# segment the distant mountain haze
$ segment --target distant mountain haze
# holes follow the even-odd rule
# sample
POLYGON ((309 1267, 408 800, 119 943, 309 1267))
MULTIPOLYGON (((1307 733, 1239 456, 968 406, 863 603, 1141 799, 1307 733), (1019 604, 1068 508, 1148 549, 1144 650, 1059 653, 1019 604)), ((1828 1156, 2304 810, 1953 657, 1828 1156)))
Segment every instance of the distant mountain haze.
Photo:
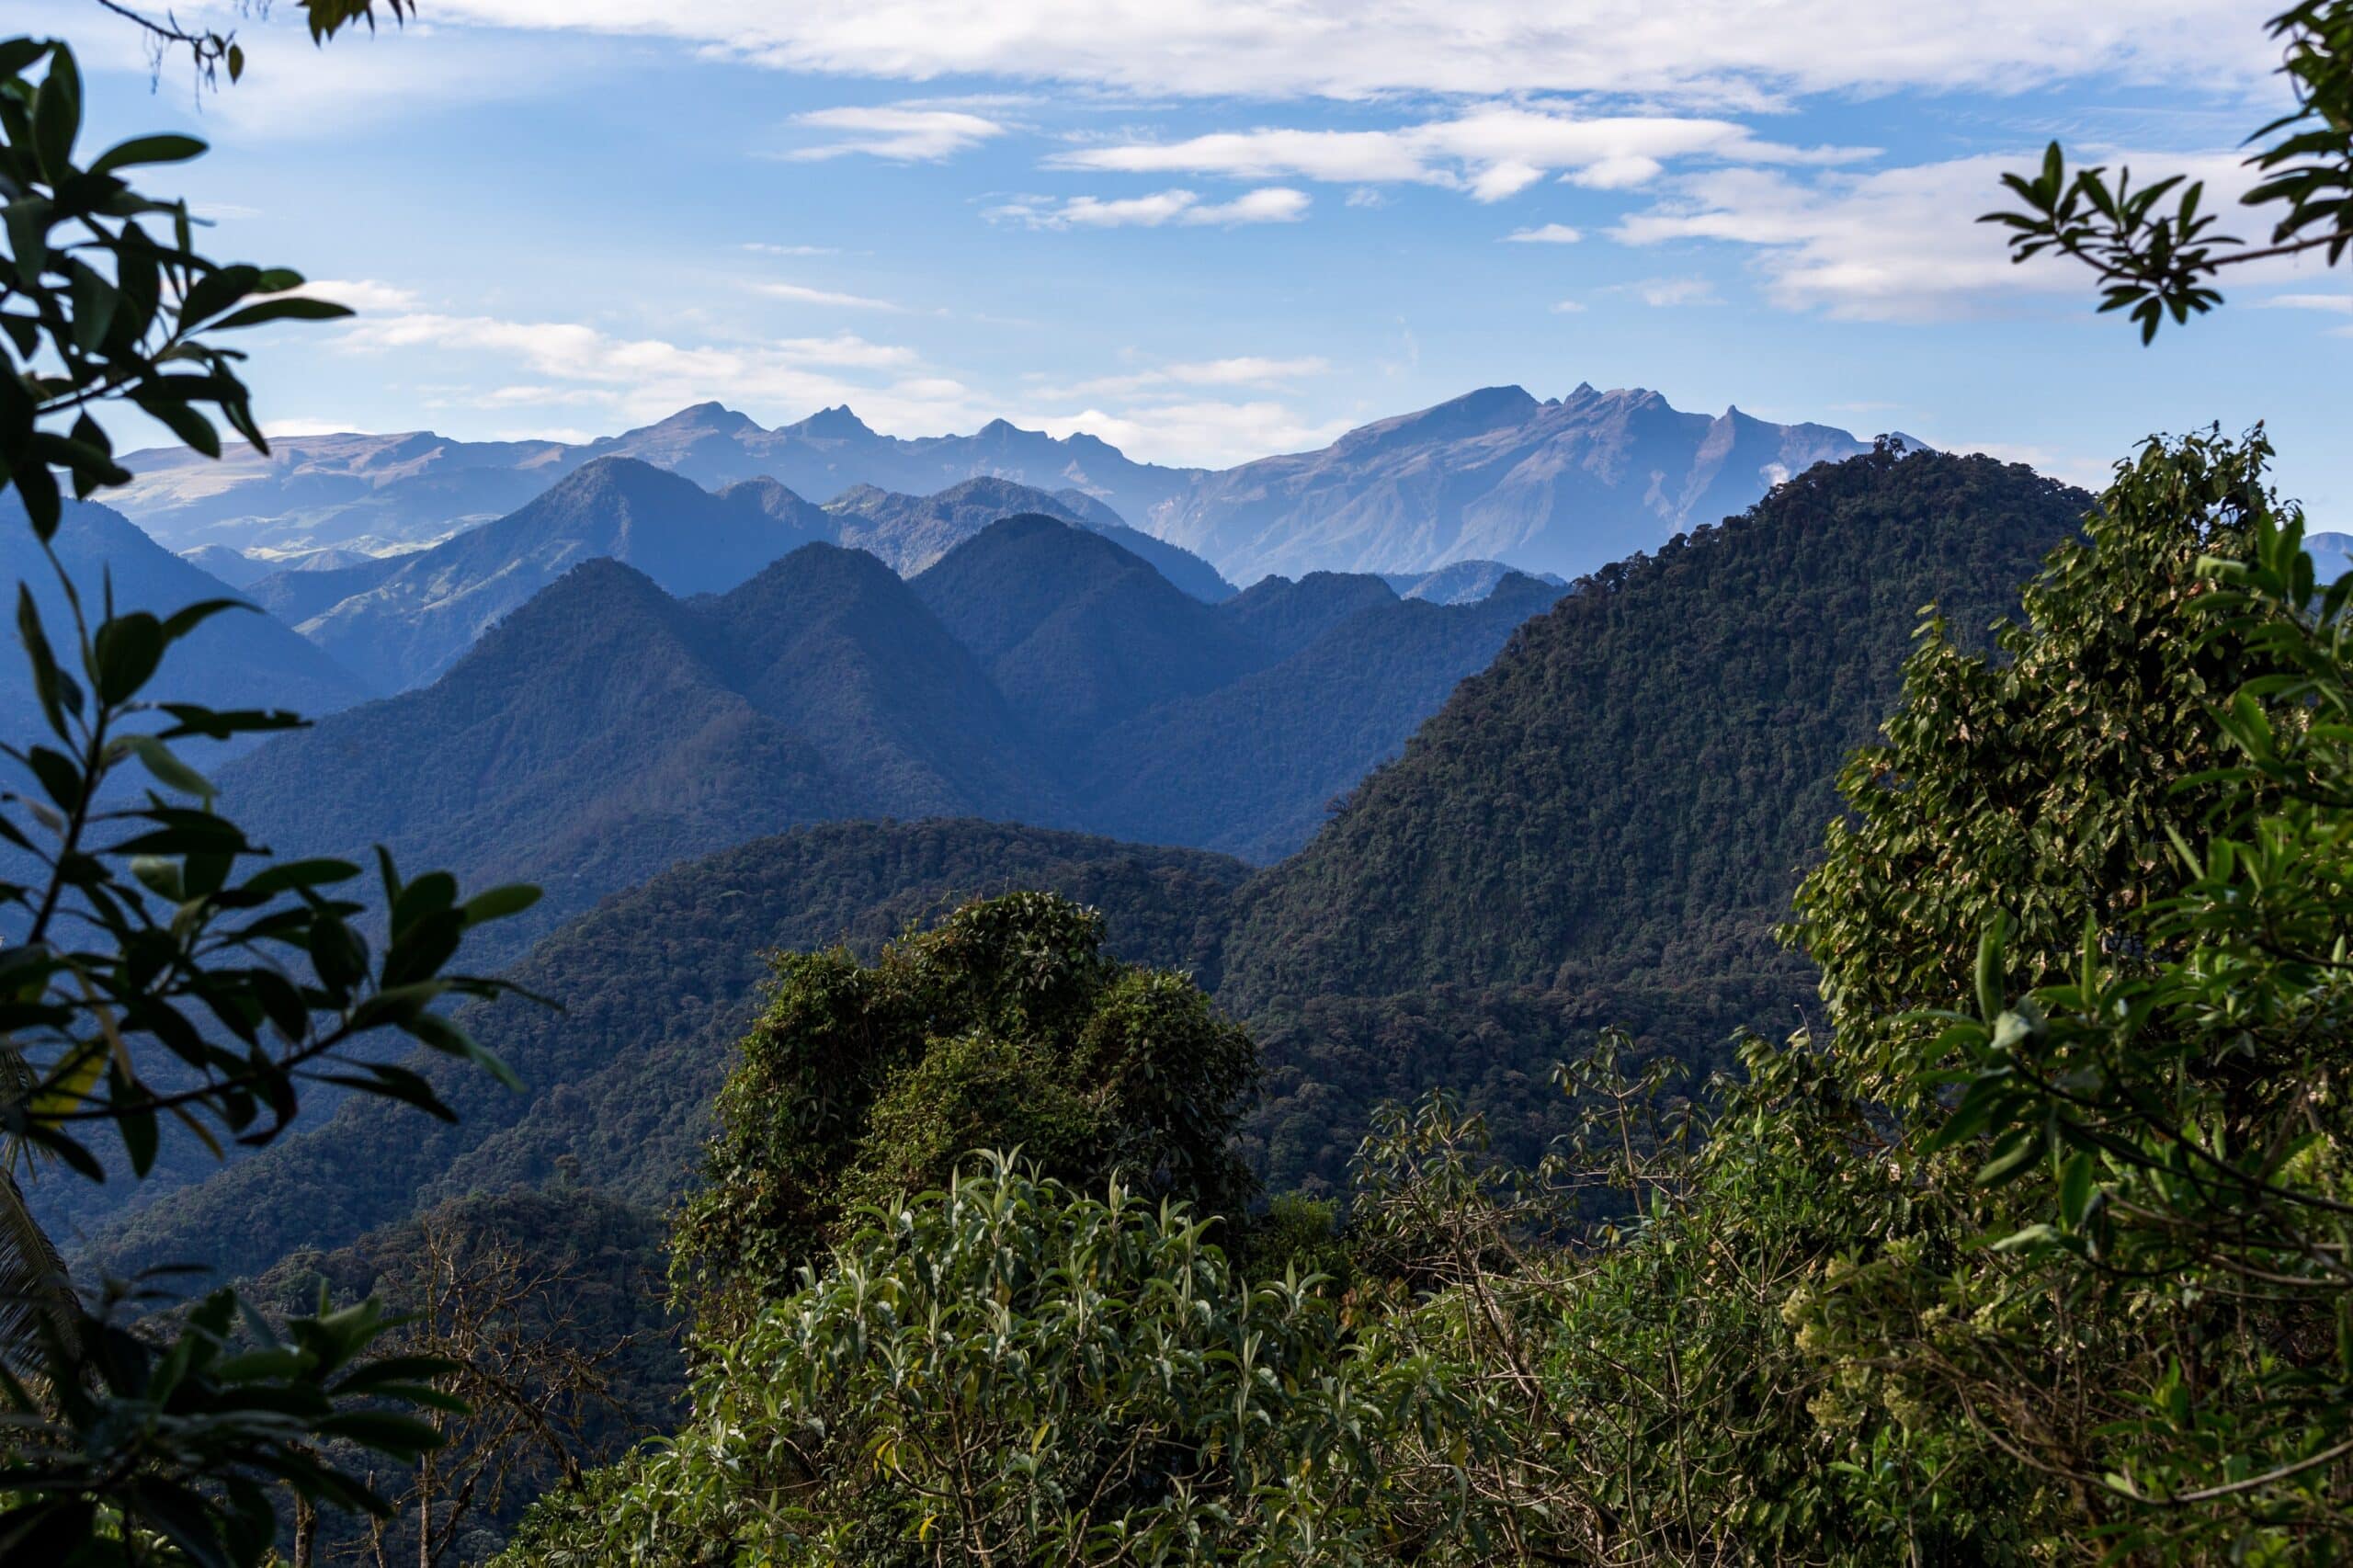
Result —
POLYGON ((1074 489, 1049 493, 1000 477, 982 475, 927 496, 899 494, 868 484, 856 485, 826 504, 823 510, 834 522, 835 542, 873 552, 904 575, 918 573, 993 522, 1024 512, 1055 517, 1114 540, 1127 551, 1146 560, 1164 576, 1195 598, 1215 603, 1234 590, 1205 560, 1129 527, 1106 503, 1074 489))
POLYGON ((1271 458, 1207 477, 1142 520, 1154 534, 1204 555, 1237 582, 1346 563, 1354 571, 1421 572, 1458 559, 1495 559, 1525 570, 1575 575, 1659 545, 1677 533, 1739 513, 1780 481, 1820 461, 1847 458, 1868 448, 1847 432, 1817 425, 1769 425, 1731 409, 1719 417, 1678 412, 1654 392, 1579 387, 1564 399, 1540 402, 1518 387, 1487 388, 1438 406, 1355 429, 1319 452, 1271 458))
MULTIPOLYGON (((1320 451, 1271 457, 1223 472, 1140 463, 1085 433, 1058 438, 998 419, 972 434, 908 439, 878 434, 843 406, 771 430, 714 402, 694 405, 653 425, 586 443, 456 441, 429 433, 281 437, 267 457, 241 451, 216 464, 177 449, 134 452, 125 460, 138 477, 111 498, 173 550, 218 543, 239 551, 357 545, 372 551, 428 542, 512 511, 567 474, 599 457, 628 457, 677 472, 710 489, 762 477, 828 506, 862 488, 923 498, 975 479, 999 479, 1051 494, 1089 526, 1130 528, 1198 555, 1235 584, 1319 570, 1426 574, 1453 562, 1488 559, 1535 574, 1578 574, 1745 508, 1779 479, 1866 445, 1829 426, 1772 424, 1730 409, 1716 416, 1676 411, 1655 392, 1579 387, 1564 398, 1541 401, 1518 387, 1492 388, 1351 431, 1320 451)), ((1154 562, 1195 597, 1213 597, 1163 559, 1154 562)))
MULTIPOLYGON (((1406 604, 1373 577, 1262 587, 1213 607, 1189 597, 1110 539, 1057 518, 1030 514, 993 524, 909 580, 870 554, 820 541, 804 545, 724 593, 675 597, 649 573, 608 556, 582 561, 505 618, 434 682, 274 743, 222 777, 232 810, 287 852, 349 852, 383 838, 405 864, 449 866, 469 882, 523 878, 548 887, 543 907, 511 927, 517 939, 684 858, 804 823, 856 818, 960 815, 1075 827, 1118 819, 1133 837, 1275 857, 1305 842, 1327 801, 1403 745, 1415 726, 1559 591, 1531 582, 1477 605, 1406 604), (1269 616, 1285 595, 1335 605, 1317 615, 1269 616)), ((704 495, 686 480, 624 459, 597 468, 704 495)))
MULTIPOLYGON (((221 709, 282 709, 311 716, 332 712, 363 700, 371 693, 351 672, 274 617, 247 609, 217 614, 175 648, 147 690, 151 700, 190 702, 221 709)), ((166 615, 202 600, 250 598, 250 595, 160 546, 108 506, 68 501, 53 545, 94 623, 110 583, 117 608, 166 615)), ((0 572, 28 587, 62 663, 79 678, 79 661, 70 651, 74 627, 63 591, 14 496, 0 506, 0 572)), ((47 731, 38 714, 28 667, 12 637, 12 650, 0 659, 0 707, 11 739, 20 744, 47 731)))
MULTIPOLYGON (((608 558, 630 563, 674 596, 724 591, 816 536, 812 507, 771 482, 748 482, 714 494, 682 475, 628 458, 603 458, 583 467, 510 516, 404 558, 381 580, 301 621, 301 631, 382 690, 398 691, 428 681, 449 667, 487 628, 584 560, 608 558)), ((301 584, 281 592, 299 596, 301 584)))

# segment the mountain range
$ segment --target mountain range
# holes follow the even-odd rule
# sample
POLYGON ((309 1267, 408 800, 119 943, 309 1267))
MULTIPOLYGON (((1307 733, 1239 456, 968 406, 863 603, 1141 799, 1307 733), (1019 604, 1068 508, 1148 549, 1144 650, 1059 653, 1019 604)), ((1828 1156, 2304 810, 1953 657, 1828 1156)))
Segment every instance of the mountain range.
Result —
POLYGON ((1199 558, 1128 528, 1097 503, 1074 492, 1066 500, 993 477, 972 480, 926 498, 858 487, 821 509, 772 479, 738 480, 714 494, 678 473, 628 457, 603 457, 575 470, 511 515, 465 530, 426 549, 341 565, 303 563, 255 580, 244 590, 253 602, 295 627, 380 692, 406 690, 438 676, 494 624, 583 560, 613 559, 633 565, 673 596, 727 591, 803 543, 832 542, 863 550, 904 574, 919 571, 998 518, 1022 512, 1048 516, 1117 540, 1200 599, 1226 597, 1233 589, 1199 558))
MULTIPOLYGON (((408 864, 449 865, 471 882, 522 878, 547 887, 540 926, 689 857, 800 824, 858 817, 972 816, 1118 831, 1131 837, 1275 858, 1307 840, 1329 800, 1350 788, 1562 590, 1513 574, 1474 604, 1405 601, 1378 577, 1275 579, 1214 606, 1190 597, 1112 539, 1046 515, 996 521, 907 580, 872 554, 817 540, 782 555, 722 594, 697 591, 776 542, 759 531, 781 509, 772 495, 748 507, 742 484, 713 497, 682 478, 629 460, 606 460, 574 476, 534 507, 594 490, 596 517, 643 517, 654 501, 701 511, 709 528, 670 528, 656 556, 613 529, 614 552, 581 561, 505 616, 433 682, 265 745, 222 778, 238 817, 283 850, 355 850, 381 838, 408 864)), ((384 585, 330 614, 351 622, 354 658, 366 653, 350 604, 379 605, 484 528, 418 555, 384 585)), ((520 592, 513 572, 471 596, 520 592)))
POLYGON ((381 551, 431 542, 516 510, 567 474, 601 458, 628 457, 676 472, 710 490, 764 478, 812 501, 863 511, 862 487, 922 497, 976 478, 1003 479, 1065 498, 1084 495, 1109 512, 1082 520, 1123 526, 1197 553, 1233 584, 1317 570, 1424 574, 1458 561, 1495 560, 1528 572, 1576 575, 1744 508, 1788 474, 1864 449, 1850 434, 1820 425, 1775 425, 1730 409, 1715 416, 1677 411, 1654 392, 1578 387, 1564 398, 1540 400, 1518 387, 1495 387, 1351 431, 1324 449, 1218 471, 1138 463, 1092 435, 1054 437, 997 419, 971 435, 907 439, 878 434, 843 406, 771 429, 715 403, 694 405, 654 425, 589 442, 464 442, 428 433, 283 437, 267 455, 241 450, 215 463, 176 448, 130 454, 134 482, 111 498, 167 547, 287 553, 335 546, 381 551))
MULTIPOLYGON (((445 1194, 573 1180, 658 1205, 683 1185, 710 1098, 764 975, 762 949, 850 940, 862 949, 968 895, 1029 885, 1074 892, 1103 909, 1116 948, 1191 970, 1262 1041, 1267 1074, 1244 1148, 1274 1187, 1330 1190, 1375 1103, 1454 1085, 1486 1116, 1499 1149, 1524 1155, 1563 1129, 1563 1101, 1544 1086, 1548 1066, 1607 1024, 1705 1069, 1736 1024, 1780 1031, 1812 995, 1812 978, 1769 936, 1835 806, 1834 776, 1848 748, 1870 739, 1895 693, 1924 604, 1936 603, 1965 639, 2017 607, 2017 585, 2076 523, 2090 497, 1992 459, 1879 452, 1806 474, 1747 513, 1652 556, 1597 573, 1512 635, 1486 671, 1461 684, 1393 762, 1366 778, 1304 851, 1258 872, 1231 859, 966 820, 808 826, 676 867, 540 940, 516 975, 568 1006, 561 1015, 503 1002, 469 1020, 530 1085, 515 1096, 458 1063, 418 1062, 462 1111, 458 1124, 422 1129, 402 1108, 355 1101, 324 1125, 99 1230, 86 1256, 118 1268, 183 1256, 252 1272, 294 1247, 339 1245, 445 1194)), ((1445 607, 1378 600, 1379 581, 1327 576, 1248 591, 1205 613, 1267 647, 1311 653, 1370 613, 1446 616, 1445 607)), ((1056 620, 1039 601, 958 632, 974 665, 997 670, 1056 620)), ((969 579, 1022 568, 1043 528, 1000 524, 941 561, 969 579)), ((314 748, 334 724, 257 754, 238 778, 337 778, 314 748)), ((500 644, 529 629, 515 616, 418 705, 477 671, 487 701, 500 644)), ((1088 548, 1070 574, 1105 606, 1123 605, 1088 548)), ((869 561, 871 590, 923 598, 930 573, 905 584, 869 561)), ((628 569, 598 562, 557 585, 625 585, 628 569)), ((815 545, 772 572, 863 559, 815 545)), ((476 778, 480 757, 460 752, 450 771, 476 778)), ((669 608, 685 624, 724 601, 669 608)))

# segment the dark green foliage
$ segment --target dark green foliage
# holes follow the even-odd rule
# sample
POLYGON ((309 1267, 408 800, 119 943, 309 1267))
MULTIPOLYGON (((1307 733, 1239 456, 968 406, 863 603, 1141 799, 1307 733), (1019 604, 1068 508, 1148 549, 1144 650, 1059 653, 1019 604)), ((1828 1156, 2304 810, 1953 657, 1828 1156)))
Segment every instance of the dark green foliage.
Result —
MULTIPOLYGON (((490 1369, 528 1379, 535 1369, 594 1363, 596 1391, 528 1383, 512 1389, 546 1424, 528 1423, 493 1495, 471 1497, 464 1560, 476 1562, 535 1496, 566 1484, 568 1471, 609 1461, 647 1434, 674 1426, 684 1414, 685 1372, 676 1324, 663 1304, 665 1216, 560 1179, 545 1188, 455 1198, 332 1250, 300 1249, 239 1287, 242 1296, 272 1320, 301 1312, 325 1289, 335 1300, 374 1299, 412 1322, 394 1327, 395 1340, 448 1341, 460 1326, 507 1353, 490 1369), (471 1287, 470 1298, 451 1299, 460 1287, 471 1287), (472 1322, 453 1323, 461 1308, 472 1322)), ((321 1519, 321 1545, 330 1561, 359 1551, 366 1534, 364 1518, 344 1513, 321 1519)), ((405 1510, 394 1522, 386 1550, 396 1559, 415 1554, 415 1521, 405 1510)), ((445 1468, 468 1457, 470 1424, 454 1422, 458 1441, 436 1460, 445 1468)), ((494 1420, 502 1412, 487 1407, 473 1414, 494 1420)))
POLYGON ((708 1333, 742 1325, 759 1301, 788 1289, 795 1270, 821 1256, 854 1210, 944 1185, 975 1147, 1015 1147, 1056 1177, 1091 1184, 1117 1177, 1147 1196, 1199 1203, 1211 1213, 1237 1213, 1252 1183, 1226 1145, 1256 1068, 1256 1047, 1185 975, 1124 964, 1103 954, 1103 916, 1051 893, 1020 892, 963 905, 935 928, 889 944, 870 967, 843 949, 781 958, 773 992, 715 1104, 717 1130, 674 1234, 673 1279, 708 1333))
POLYGON ((1983 626, 2015 605, 2016 585, 2084 512, 2085 494, 1992 459, 1884 450, 1802 474, 1743 517, 1586 579, 1548 615, 1524 628, 1489 670, 1463 684, 1394 763, 1369 778, 1330 828, 1256 888, 1230 951, 1225 995, 1242 1012, 1292 1011, 1317 994, 1371 995, 1431 986, 1552 985, 1571 965, 1615 979, 1674 958, 1684 975, 1755 966, 1835 803, 1831 780, 1846 750, 1868 738, 1892 699, 1920 608, 1933 601, 1964 631, 1983 626))
POLYGON ((748 845, 664 874, 545 941, 510 973, 518 983, 563 1002, 562 1014, 514 1005, 468 1017, 524 1080, 520 1094, 426 1068, 460 1119, 430 1127, 359 1104, 346 1105, 323 1125, 166 1201, 132 1210, 85 1250, 85 1262, 121 1270, 158 1261, 199 1260, 228 1273, 256 1273, 296 1248, 335 1248, 449 1197, 545 1185, 569 1168, 578 1181, 642 1205, 663 1206, 685 1185, 709 1130, 708 1108, 729 1068, 733 1048, 756 1016, 773 952, 847 945, 867 956, 913 924, 929 924, 966 900, 1025 887, 1054 891, 1102 912, 1112 954, 1213 981, 1228 898, 1248 871, 1240 862, 1199 852, 1147 848, 1020 826, 953 822, 824 825, 748 845))

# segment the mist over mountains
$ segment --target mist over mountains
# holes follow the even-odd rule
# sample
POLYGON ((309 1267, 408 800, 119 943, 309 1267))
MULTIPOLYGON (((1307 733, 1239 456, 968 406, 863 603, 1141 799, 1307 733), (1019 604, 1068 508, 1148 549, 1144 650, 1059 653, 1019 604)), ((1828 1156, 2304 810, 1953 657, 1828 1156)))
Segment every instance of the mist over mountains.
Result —
POLYGON ((1324 449, 1217 471, 1142 464, 1084 432, 1059 438, 997 419, 972 434, 908 439, 879 434, 842 406, 770 430, 715 402, 694 405, 655 424, 588 443, 459 441, 429 433, 284 437, 267 456, 242 451, 214 464, 178 449, 130 454, 136 480, 109 498, 167 547, 290 554, 339 546, 376 552, 424 544, 515 511, 565 476, 602 458, 632 458, 714 489, 763 479, 845 516, 872 511, 871 491, 925 498, 980 478, 1007 481, 1050 494, 1088 525, 1126 528, 1197 554, 1233 585, 1320 570, 1421 574, 1459 561, 1493 560, 1526 571, 1574 576, 1745 507, 1791 472, 1865 449, 1851 434, 1822 425, 1773 425, 1731 409, 1716 416, 1676 411, 1655 392, 1579 387, 1565 397, 1541 401, 1518 387, 1492 388, 1353 430, 1324 449))

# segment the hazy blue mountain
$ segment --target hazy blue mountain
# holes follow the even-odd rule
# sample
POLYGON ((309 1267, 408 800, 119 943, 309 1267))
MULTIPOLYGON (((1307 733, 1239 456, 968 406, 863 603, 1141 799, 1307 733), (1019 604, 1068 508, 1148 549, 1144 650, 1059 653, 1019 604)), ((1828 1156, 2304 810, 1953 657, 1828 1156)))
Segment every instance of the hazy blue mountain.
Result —
POLYGON ((411 554, 366 557, 353 565, 324 569, 299 568, 273 571, 253 581, 244 590, 244 597, 288 624, 300 627, 351 597, 373 590, 415 559, 411 554))
POLYGON ((1267 662, 1265 649, 1234 629, 1220 610, 1183 593, 1142 559, 1104 537, 1048 516, 1030 514, 1000 521, 949 551, 912 583, 918 596, 979 660, 1032 734, 1058 745, 1071 744, 1144 708, 1215 688, 1267 662))
POLYGON ((1287 654, 1302 649, 1335 627, 1367 609, 1398 603, 1399 594, 1380 577, 1370 574, 1318 572, 1296 580, 1277 576, 1263 578, 1221 608, 1231 623, 1272 649, 1287 654))
POLYGON ((1294 643, 1277 660, 1212 691, 1151 709, 1089 741, 1079 818, 1094 832, 1200 846, 1261 862, 1276 860, 1311 840, 1336 801, 1400 753, 1427 716, 1438 710, 1459 683, 1488 666, 1518 629, 1562 597, 1560 587, 1513 573, 1481 601, 1458 606, 1397 598, 1375 579, 1317 574, 1304 581, 1300 597, 1329 611, 1341 598, 1317 582, 1371 583, 1387 595, 1303 636, 1301 620, 1287 623, 1294 643))
POLYGON ((2324 531, 2307 534, 2304 545, 2314 562, 2316 580, 2325 583, 2333 581, 2353 568, 2353 534, 2324 531))
MULTIPOLYGON (((151 687, 151 697, 222 708, 275 708, 313 715, 330 713, 366 699, 366 687, 327 654, 266 613, 242 609, 215 616, 176 648, 151 687)), ((121 515, 103 505, 68 502, 53 546, 94 617, 108 581, 118 608, 167 614, 202 600, 244 597, 230 585, 162 547, 121 515)), ((30 586, 52 643, 72 670, 79 667, 67 652, 73 633, 68 603, 14 495, 0 505, 0 574, 30 586)), ((12 741, 28 741, 40 724, 24 655, 13 648, 0 662, 0 719, 12 741)))
MULTIPOLYGON (((1447 604, 1476 603, 1492 594, 1504 578, 1517 569, 1496 561, 1473 560, 1451 562, 1430 572, 1385 574, 1384 579, 1402 597, 1447 604)), ((1552 573, 1523 574, 1564 589, 1566 580, 1552 573)))
POLYGON ((232 588, 244 589, 277 569, 275 562, 248 556, 225 545, 209 544, 182 552, 182 559, 232 588))
POLYGON ((1205 560, 1130 528, 1108 504, 1073 489, 1049 493, 998 477, 982 475, 925 496, 894 494, 871 485, 858 485, 830 501, 823 510, 834 520, 835 542, 870 551, 906 575, 924 571, 953 547, 1001 518, 1027 513, 1053 517, 1102 535, 1151 563, 1163 576, 1197 599, 1216 603, 1234 591, 1205 560))
POLYGON ((727 594, 678 601, 643 574, 609 557, 585 561, 501 623, 438 682, 273 742, 223 774, 240 817, 285 850, 349 853, 381 838, 407 864, 452 866, 472 881, 528 878, 548 890, 529 925, 540 929, 683 858, 805 822, 865 816, 957 814, 1053 818, 1058 803, 1029 761, 1020 734, 972 658, 940 628, 904 583, 870 557, 821 544, 806 546, 727 594))
POLYGON ((303 632, 384 690, 402 690, 430 680, 456 661, 483 631, 582 561, 604 556, 631 563, 673 595, 730 589, 812 538, 805 504, 772 483, 746 484, 715 495, 678 474, 631 459, 610 458, 583 467, 513 514, 404 558, 381 580, 301 621, 303 632))
POLYGON ((129 454, 124 460, 136 478, 115 495, 120 509, 168 547, 183 551, 215 542, 241 551, 354 546, 371 551, 438 540, 461 528, 505 515, 532 498, 585 459, 559 442, 464 442, 424 431, 392 435, 337 434, 276 437, 268 455, 233 446, 216 461, 184 448, 151 449, 129 454))
POLYGON ((549 888, 545 907, 500 938, 520 937, 683 858, 801 823, 870 817, 978 816, 1075 828, 1115 819, 1140 841, 1231 845, 1262 858, 1290 851, 1315 829, 1324 802, 1385 757, 1552 592, 1540 585, 1472 607, 1401 602, 1375 579, 1370 614, 1269 620, 1265 591, 1212 607, 1189 597, 1107 537, 1035 515, 995 523, 910 581, 865 552, 810 543, 726 593, 676 598, 647 574, 608 557, 585 561, 503 619, 435 682, 269 744, 222 776, 242 819, 288 851, 349 854, 381 837, 406 864, 449 866, 469 881, 528 879, 549 888))
POLYGON ((1663 543, 1673 534, 1738 513, 1789 474, 1866 449, 1849 434, 1823 426, 1767 424, 1731 409, 1719 417, 1678 412, 1654 392, 1579 387, 1563 399, 1540 401, 1519 387, 1489 388, 1422 411, 1359 427, 1317 452, 1270 458, 1207 477, 1139 522, 1155 534, 1202 554, 1235 581, 1344 565, 1354 570, 1407 574, 1461 558, 1503 560, 1522 570, 1573 576, 1663 543))
MULTIPOLYGON (((709 489, 762 477, 812 500, 833 502, 861 487, 921 498, 982 477, 1048 493, 1062 508, 1029 502, 1008 508, 1064 515, 1100 529, 1121 526, 1199 556, 1233 582, 1319 570, 1427 574, 1449 560, 1493 559, 1529 572, 1573 574, 1664 542, 1678 530, 1743 509, 1779 477, 1863 449, 1851 435, 1825 426, 1678 413, 1654 392, 1577 390, 1542 403, 1518 387, 1494 388, 1351 431, 1321 451, 1270 458, 1223 472, 1136 463, 1093 436, 1051 437, 998 420, 970 435, 907 439, 878 434, 843 406, 771 430, 714 402, 695 405, 654 424, 587 443, 455 441, 428 432, 284 437, 267 459, 243 451, 214 464, 176 449, 134 452, 125 460, 139 477, 118 495, 122 509, 175 550, 217 542, 240 551, 352 545, 372 551, 433 540, 513 510, 574 470, 600 457, 629 457, 683 474, 709 489)), ((1216 579, 1122 538, 1196 597, 1222 597, 1216 579)), ((904 563, 916 570, 955 540, 937 539, 904 563)))

